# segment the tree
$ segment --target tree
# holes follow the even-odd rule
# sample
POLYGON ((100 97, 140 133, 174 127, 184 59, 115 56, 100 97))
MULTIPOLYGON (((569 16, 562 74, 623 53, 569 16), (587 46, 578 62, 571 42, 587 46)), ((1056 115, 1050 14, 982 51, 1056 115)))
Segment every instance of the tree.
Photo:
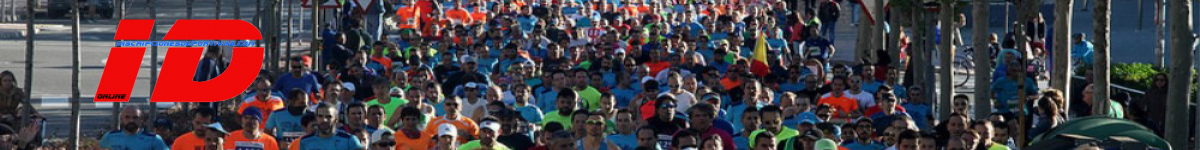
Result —
POLYGON ((1190 100, 1190 85, 1192 80, 1191 71, 1193 54, 1192 51, 1193 42, 1195 38, 1191 29, 1192 21, 1190 16, 1191 12, 1191 1, 1170 1, 1169 7, 1170 15, 1169 23, 1171 36, 1170 40, 1171 56, 1171 69, 1169 77, 1171 81, 1177 81, 1169 83, 1167 113, 1165 137, 1170 142, 1174 149, 1184 149, 1188 148, 1188 132, 1189 126, 1188 100, 1190 100))
POLYGON ((991 82, 991 67, 989 43, 990 35, 988 32, 988 16, 989 10, 988 1, 974 1, 975 8, 974 9, 974 44, 975 78, 975 103, 974 101, 976 118, 982 117, 985 114, 991 114, 991 97, 990 88, 985 88, 990 86, 991 82))
POLYGON ((955 37, 954 31, 957 31, 956 23, 955 19, 957 15, 955 8, 956 2, 955 0, 942 0, 941 2, 940 15, 941 27, 940 31, 942 36, 940 36, 941 63, 940 78, 941 93, 939 93, 938 106, 939 118, 946 118, 949 116, 951 109, 951 96, 953 95, 954 91, 952 83, 953 78, 952 71, 954 68, 951 63, 955 48, 953 45, 955 37))
POLYGON ((1095 83, 1093 88, 1094 92, 1092 103, 1092 115, 1106 115, 1108 111, 1108 104, 1110 92, 1109 62, 1110 38, 1111 0, 1096 0, 1094 12, 1095 23, 1094 36, 1094 72, 1093 79, 1095 83))
MULTIPOLYGON (((1060 43, 1054 45, 1052 53, 1053 55, 1053 66, 1051 78, 1051 87, 1058 90, 1070 91, 1066 88, 1070 87, 1070 70, 1071 72, 1070 49, 1072 44, 1066 44, 1068 43, 1072 43, 1070 35, 1072 30, 1071 27, 1072 10, 1073 0, 1056 0, 1054 12, 1055 10, 1054 33, 1054 43, 1060 43)), ((1067 93, 1062 99, 1070 99, 1067 93)))

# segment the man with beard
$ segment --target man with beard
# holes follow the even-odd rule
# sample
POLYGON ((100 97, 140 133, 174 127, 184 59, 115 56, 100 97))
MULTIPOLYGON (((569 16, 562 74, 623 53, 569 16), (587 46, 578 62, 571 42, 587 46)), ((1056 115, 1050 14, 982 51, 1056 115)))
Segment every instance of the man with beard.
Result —
POLYGON ((265 124, 264 131, 267 133, 271 134, 283 143, 287 143, 306 134, 301 122, 301 117, 309 113, 305 109, 309 107, 307 102, 309 97, 307 95, 303 90, 294 89, 288 93, 289 101, 286 109, 278 110, 273 113, 274 115, 270 116, 265 124))
POLYGON ((191 120, 193 131, 184 134, 177 137, 173 143, 171 149, 202 149, 203 147, 207 129, 203 127, 203 126, 213 122, 213 118, 216 112, 210 108, 204 107, 198 107, 192 111, 193 120, 191 120))
POLYGON ((262 112, 260 109, 252 107, 245 109, 241 112, 242 116, 241 120, 242 130, 232 132, 224 138, 224 148, 243 149, 268 150, 279 150, 278 146, 279 146, 275 138, 269 135, 262 133, 259 127, 262 119, 262 112))
POLYGON ((499 119, 491 116, 481 118, 481 122, 479 125, 479 139, 471 141, 464 144, 459 147, 461 149, 468 150, 479 149, 502 150, 510 150, 510 148, 503 144, 496 141, 496 139, 502 131, 501 129, 502 125, 499 123, 499 119))
POLYGON ((530 104, 530 89, 526 84, 522 83, 517 83, 509 88, 514 98, 513 108, 518 112, 521 118, 528 122, 535 123, 542 122, 544 116, 541 109, 538 107, 530 104))
POLYGON ((578 99, 574 91, 566 90, 561 90, 560 89, 561 93, 556 94, 557 97, 555 101, 557 109, 553 111, 547 112, 544 116, 543 122, 540 123, 544 125, 552 122, 556 122, 562 124, 564 128, 571 128, 572 124, 571 119, 572 113, 576 111, 576 107, 578 104, 578 99))
POLYGON ((246 99, 250 100, 242 103, 238 109, 238 113, 245 111, 245 109, 253 107, 266 112, 262 115, 265 117, 260 117, 260 123, 265 123, 265 119, 269 117, 271 113, 276 110, 283 109, 284 105, 282 98, 275 96, 271 95, 273 92, 271 88, 271 82, 267 80, 263 79, 258 81, 258 83, 255 87, 256 91, 254 97, 246 99))
POLYGON ((337 132, 336 128, 337 110, 329 105, 321 105, 317 107, 315 123, 317 127, 316 134, 305 136, 299 139, 299 149, 304 150, 357 150, 365 148, 361 141, 353 135, 342 132, 337 132))
POLYGON ((317 76, 307 71, 307 64, 305 60, 299 57, 295 57, 290 59, 291 63, 290 72, 286 75, 278 77, 275 82, 274 89, 276 91, 283 91, 298 88, 303 90, 307 93, 312 93, 320 90, 321 86, 317 79, 317 76))
MULTIPOLYGON (((775 142, 780 142, 799 135, 800 132, 792 128, 783 126, 782 123, 783 119, 782 114, 782 110, 777 106, 772 105, 768 105, 763 107, 759 112, 759 116, 761 117, 762 129, 764 132, 768 132, 773 133, 778 141, 775 142)), ((749 137, 757 137, 754 133, 759 131, 750 132, 751 136, 749 137)), ((757 145, 752 142, 748 145, 757 145)))
POLYGON ((161 137, 153 133, 143 130, 141 125, 143 115, 139 107, 135 106, 126 106, 121 113, 121 118, 122 130, 117 130, 111 131, 103 135, 99 143, 99 146, 104 149, 123 150, 166 150, 170 148, 164 142, 161 137))

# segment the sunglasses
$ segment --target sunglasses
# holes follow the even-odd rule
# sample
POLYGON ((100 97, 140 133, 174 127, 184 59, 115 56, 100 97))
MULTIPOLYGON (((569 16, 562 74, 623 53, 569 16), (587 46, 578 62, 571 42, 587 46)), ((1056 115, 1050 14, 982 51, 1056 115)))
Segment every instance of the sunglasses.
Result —
POLYGON ((595 120, 589 120, 585 122, 586 124, 593 125, 604 125, 605 123, 606 122, 595 120))
POLYGON ((673 109, 676 108, 676 105, 671 103, 664 103, 666 104, 661 104, 659 108, 669 109, 673 109))

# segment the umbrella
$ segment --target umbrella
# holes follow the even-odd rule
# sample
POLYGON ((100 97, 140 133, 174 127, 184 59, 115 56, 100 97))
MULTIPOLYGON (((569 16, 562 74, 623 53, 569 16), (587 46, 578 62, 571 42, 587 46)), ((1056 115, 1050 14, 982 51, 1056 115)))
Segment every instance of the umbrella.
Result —
POLYGON ((1055 140, 1059 135, 1066 134, 1071 134, 1092 137, 1101 140, 1111 140, 1111 137, 1117 136, 1120 137, 1127 137, 1131 139, 1145 144, 1149 146, 1165 149, 1170 149, 1170 144, 1166 142, 1163 138, 1159 137, 1146 127, 1132 121, 1101 116, 1088 117, 1075 119, 1060 125, 1032 139, 1031 145, 1038 145, 1048 142, 1053 143, 1062 141, 1055 140))

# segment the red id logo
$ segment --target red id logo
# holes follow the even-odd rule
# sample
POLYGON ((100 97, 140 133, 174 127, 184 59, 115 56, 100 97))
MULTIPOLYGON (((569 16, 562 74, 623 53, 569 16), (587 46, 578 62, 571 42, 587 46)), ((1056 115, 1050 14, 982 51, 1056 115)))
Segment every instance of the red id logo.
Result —
MULTIPOLYGON (((229 99, 239 94, 251 84, 258 74, 263 59, 264 49, 260 47, 236 47, 233 52, 231 60, 226 70, 219 76, 208 81, 198 82, 192 80, 204 48, 196 47, 170 47, 169 51, 163 61, 172 63, 164 63, 153 93, 151 98, 152 102, 214 102, 229 99)), ((127 102, 138 73, 146 47, 112 47, 94 101, 99 102, 127 102)), ((262 40, 259 30, 249 23, 241 20, 178 20, 162 40, 262 40)), ((116 33, 114 40, 149 40, 155 20, 121 20, 116 33)))

